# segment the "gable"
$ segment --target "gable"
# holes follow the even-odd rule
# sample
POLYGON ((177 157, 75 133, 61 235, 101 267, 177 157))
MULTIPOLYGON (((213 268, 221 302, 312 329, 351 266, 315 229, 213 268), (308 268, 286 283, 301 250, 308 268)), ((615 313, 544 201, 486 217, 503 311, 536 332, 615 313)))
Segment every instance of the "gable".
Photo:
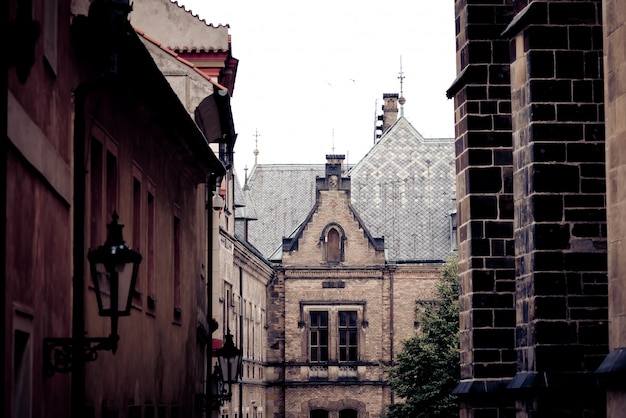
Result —
POLYGON ((282 261, 282 265, 286 267, 303 266, 362 266, 385 265, 383 239, 376 239, 372 237, 350 204, 349 192, 345 190, 319 190, 316 204, 306 221, 302 224, 294 236, 284 240, 282 261))

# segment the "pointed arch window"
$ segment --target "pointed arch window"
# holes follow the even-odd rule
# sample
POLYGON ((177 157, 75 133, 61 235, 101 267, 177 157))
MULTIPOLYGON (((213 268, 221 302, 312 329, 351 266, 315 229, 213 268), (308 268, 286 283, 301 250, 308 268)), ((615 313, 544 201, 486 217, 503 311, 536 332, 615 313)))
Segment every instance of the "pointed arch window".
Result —
POLYGON ((323 244, 324 254, 324 260, 328 263, 333 264, 337 264, 345 260, 344 251, 344 244, 346 239, 344 230, 339 224, 331 223, 325 227, 320 240, 323 244))

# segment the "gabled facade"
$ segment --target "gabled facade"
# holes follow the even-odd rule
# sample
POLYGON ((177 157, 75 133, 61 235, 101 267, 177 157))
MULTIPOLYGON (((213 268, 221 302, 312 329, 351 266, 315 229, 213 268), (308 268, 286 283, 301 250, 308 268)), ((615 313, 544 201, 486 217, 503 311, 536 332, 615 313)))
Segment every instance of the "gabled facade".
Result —
POLYGON ((410 265, 388 265, 385 260, 384 241, 371 235, 350 202, 350 178, 345 175, 342 155, 328 155, 324 177, 316 179, 316 202, 306 218, 292 235, 284 239, 276 277, 269 286, 271 302, 268 306, 270 318, 268 340, 268 397, 275 400, 267 412, 273 416, 287 416, 297 418, 324 417, 371 417, 381 413, 392 400, 391 389, 386 385, 385 366, 390 365, 401 340, 408 337, 415 331, 417 302, 430 299, 433 284, 438 272, 438 266, 410 265))

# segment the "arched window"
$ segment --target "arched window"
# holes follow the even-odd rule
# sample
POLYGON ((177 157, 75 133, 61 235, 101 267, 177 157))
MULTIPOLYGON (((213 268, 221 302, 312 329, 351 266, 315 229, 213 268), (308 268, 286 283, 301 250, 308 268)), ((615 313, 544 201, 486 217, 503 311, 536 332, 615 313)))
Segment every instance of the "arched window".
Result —
POLYGON ((335 262, 337 263, 341 261, 341 238, 339 232, 335 228, 331 228, 328 232, 327 239, 327 262, 335 262))
POLYGON ((328 418, 329 414, 328 411, 321 409, 315 409, 310 411, 310 418, 328 418))
POLYGON ((356 410, 350 409, 344 409, 339 412, 339 418, 358 418, 358 413, 356 410))

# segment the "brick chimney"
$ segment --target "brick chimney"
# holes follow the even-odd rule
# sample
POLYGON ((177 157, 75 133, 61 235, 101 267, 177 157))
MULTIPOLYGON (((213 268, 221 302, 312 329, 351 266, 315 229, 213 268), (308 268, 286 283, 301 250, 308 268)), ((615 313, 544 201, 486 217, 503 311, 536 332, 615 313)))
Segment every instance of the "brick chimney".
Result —
POLYGON ((399 93, 384 93, 383 96, 384 103, 382 107, 383 113, 383 118, 382 133, 384 133, 397 121, 398 115, 398 105, 399 93))

